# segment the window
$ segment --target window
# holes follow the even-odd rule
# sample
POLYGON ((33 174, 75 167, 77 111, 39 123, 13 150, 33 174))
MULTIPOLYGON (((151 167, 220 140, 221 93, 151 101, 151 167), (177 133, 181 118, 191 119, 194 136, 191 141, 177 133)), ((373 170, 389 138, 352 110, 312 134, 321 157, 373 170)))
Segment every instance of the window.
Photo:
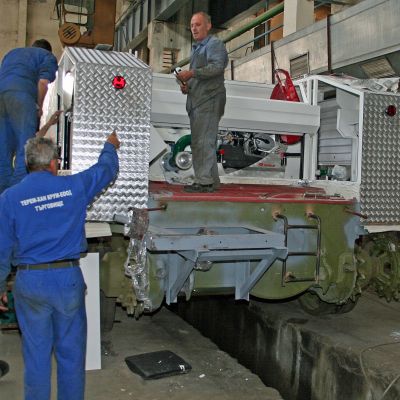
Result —
POLYGON ((162 56, 162 67, 165 69, 171 69, 172 66, 177 62, 179 50, 177 49, 172 49, 164 48, 162 56))
POLYGON ((309 74, 309 55, 310 54, 306 53, 304 54, 294 58, 290 59, 290 74, 293 79, 298 78, 305 75, 309 74))

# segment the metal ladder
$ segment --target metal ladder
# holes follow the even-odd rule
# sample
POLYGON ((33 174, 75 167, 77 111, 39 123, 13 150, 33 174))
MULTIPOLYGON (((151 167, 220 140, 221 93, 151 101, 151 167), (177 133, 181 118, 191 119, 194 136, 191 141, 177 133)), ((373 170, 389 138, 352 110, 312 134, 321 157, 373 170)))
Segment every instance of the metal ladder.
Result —
POLYGON ((287 217, 281 214, 276 214, 275 217, 277 219, 282 219, 284 223, 284 246, 288 249, 288 231, 291 230, 298 229, 317 230, 317 248, 315 252, 288 252, 286 259, 282 259, 282 265, 281 286, 284 287, 285 283, 300 282, 314 282, 319 283, 320 262, 321 252, 321 221, 320 217, 312 213, 307 213, 307 218, 313 219, 317 221, 317 225, 297 225, 299 224, 292 225, 288 223, 287 217), (289 276, 287 272, 287 259, 291 256, 312 256, 316 257, 315 272, 313 277, 297 278, 293 275, 289 276))

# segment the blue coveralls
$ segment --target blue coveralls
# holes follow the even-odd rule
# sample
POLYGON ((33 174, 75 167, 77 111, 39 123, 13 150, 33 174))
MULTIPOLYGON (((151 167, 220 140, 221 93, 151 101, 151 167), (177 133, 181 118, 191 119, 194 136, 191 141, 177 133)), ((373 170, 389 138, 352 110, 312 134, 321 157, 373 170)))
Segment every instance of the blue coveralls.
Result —
POLYGON ((40 79, 45 79, 50 82, 54 81, 56 72, 58 68, 55 56, 50 52, 41 48, 30 47, 26 48, 16 48, 7 53, 3 59, 0 69, 0 192, 18 182, 27 174, 24 159, 24 145, 29 138, 33 137, 38 129, 38 118, 37 105, 38 83, 40 79), (15 168, 12 167, 12 160, 15 153, 15 168))
MULTIPOLYGON (((46 171, 33 172, 28 175, 18 184, 4 191, 0 198, 0 294, 5 292, 5 282, 10 270, 10 265, 38 264, 59 260, 78 260, 81 252, 87 250, 84 228, 86 208, 96 195, 114 179, 118 171, 118 158, 114 145, 106 142, 97 164, 82 172, 71 176, 55 176, 46 171)), ((58 400, 80 400, 84 398, 86 338, 85 285, 79 266, 66 268, 32 270, 18 269, 14 289, 15 306, 19 325, 22 332, 22 342, 25 365, 25 400, 50 400, 51 357, 53 349, 57 362, 58 400)))

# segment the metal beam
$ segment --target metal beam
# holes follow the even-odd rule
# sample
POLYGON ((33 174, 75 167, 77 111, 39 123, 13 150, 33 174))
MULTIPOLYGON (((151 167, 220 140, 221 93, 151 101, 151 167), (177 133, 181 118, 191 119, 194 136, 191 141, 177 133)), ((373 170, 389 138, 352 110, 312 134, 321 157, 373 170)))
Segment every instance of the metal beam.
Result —
POLYGON ((130 6, 130 7, 117 23, 116 31, 118 39, 120 37, 118 34, 127 24, 130 18, 135 26, 133 27, 135 28, 126 39, 127 45, 118 46, 119 49, 125 50, 134 49, 147 39, 148 35, 148 22, 155 19, 158 20, 165 21, 178 12, 189 0, 162 0, 159 6, 160 11, 156 14, 156 1, 158 2, 161 0, 148 0, 145 2, 138 0, 130 6), (147 16, 146 21, 144 21, 144 16, 147 16), (139 18, 135 17, 139 14, 139 18))
MULTIPOLYGON (((320 120, 320 114, 319 107, 297 102, 290 102, 274 100, 268 100, 268 89, 265 85, 259 84, 264 91, 264 96, 258 97, 258 88, 250 85, 244 86, 239 82, 226 80, 225 84, 227 89, 227 102, 224 115, 218 127, 222 130, 230 130, 258 132, 305 134, 303 133, 315 134, 319 128, 320 120)), ((185 106, 186 98, 181 93, 173 75, 159 74, 153 74, 151 123, 155 126, 189 127, 189 121, 185 106)))
MULTIPOLYGON (((162 21, 166 21, 179 11, 188 1, 189 0, 166 0, 162 1, 162 7, 164 7, 159 14, 155 16, 155 19, 162 21)), ((156 0, 154 1, 158 1, 160 0, 156 0)))
POLYGON ((128 44, 121 50, 126 51, 130 49, 134 49, 147 39, 148 33, 148 27, 145 27, 142 31, 131 40, 128 43, 128 44))

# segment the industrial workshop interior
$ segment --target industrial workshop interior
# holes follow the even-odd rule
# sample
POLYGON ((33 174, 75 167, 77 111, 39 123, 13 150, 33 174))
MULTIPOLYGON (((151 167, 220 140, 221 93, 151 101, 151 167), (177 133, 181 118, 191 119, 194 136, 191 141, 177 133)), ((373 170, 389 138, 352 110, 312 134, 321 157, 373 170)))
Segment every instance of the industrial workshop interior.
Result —
POLYGON ((29 400, 399 400, 400 395, 400 0, 0 0, 0 400, 29 400))

